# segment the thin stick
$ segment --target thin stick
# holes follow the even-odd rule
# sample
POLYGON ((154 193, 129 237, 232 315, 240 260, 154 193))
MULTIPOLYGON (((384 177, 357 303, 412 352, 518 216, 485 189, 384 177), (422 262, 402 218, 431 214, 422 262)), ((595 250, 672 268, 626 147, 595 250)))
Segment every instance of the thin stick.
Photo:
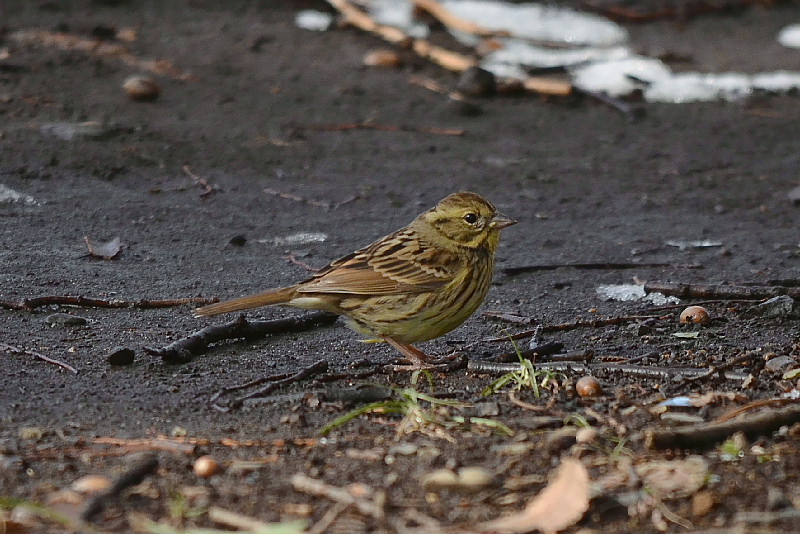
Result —
POLYGON ((294 130, 333 131, 343 131, 361 129, 369 129, 382 131, 399 132, 419 132, 437 135, 457 136, 461 136, 465 134, 465 130, 452 128, 424 127, 415 127, 395 125, 385 125, 368 122, 326 125, 306 125, 296 126, 294 130))
POLYGON ((553 325, 540 326, 535 329, 527 330, 510 336, 506 336, 484 339, 483 342, 505 342, 511 340, 517 340, 529 338, 536 334, 539 330, 544 333, 561 332, 587 327, 592 328, 596 328, 606 326, 614 326, 631 322, 640 321, 648 319, 658 318, 661 316, 655 315, 637 315, 602 319, 598 319, 583 321, 576 321, 569 323, 564 323, 553 325))
MULTIPOLYGON (((675 265, 668 263, 646 263, 624 262, 588 262, 584 263, 543 264, 512 267, 506 267, 501 270, 502 273, 511 276, 528 272, 546 271, 564 268, 570 268, 582 270, 621 269, 649 268, 664 267, 675 267, 675 265)), ((693 265, 689 268, 699 268, 693 265)))
POLYGON ((206 198, 220 191, 217 187, 211 184, 208 180, 193 173, 189 165, 184 165, 182 168, 183 172, 193 180, 195 184, 199 185, 202 189, 201 198, 206 198))
POLYGON ((257 532, 265 532, 270 530, 273 525, 266 523, 254 518, 215 506, 211 506, 208 510, 208 517, 213 522, 244 531, 257 532))
POLYGON ((459 17, 435 0, 413 0, 414 5, 424 10, 434 17, 446 26, 452 29, 482 37, 503 37, 512 35, 507 31, 499 31, 487 29, 471 21, 459 17))
POLYGON ((654 449, 704 449, 712 446, 726 439, 737 432, 742 432, 751 440, 761 436, 770 434, 783 426, 789 426, 800 422, 800 405, 796 402, 791 405, 783 408, 773 409, 743 418, 721 422, 714 422, 668 429, 658 429, 648 431, 645 436, 645 442, 648 447, 654 449))
POLYGON ((380 521, 384 518, 385 514, 379 498, 380 494, 379 492, 374 500, 362 499, 357 498, 345 489, 330 485, 321 480, 314 479, 302 473, 297 473, 291 477, 291 483, 295 490, 312 495, 323 497, 344 505, 353 505, 362 513, 380 521))
POLYGON ((143 481, 145 477, 153 473, 157 470, 159 463, 157 457, 151 454, 145 454, 128 469, 115 479, 111 486, 104 492, 91 499, 87 504, 81 514, 81 518, 87 521, 92 519, 96 515, 103 510, 109 501, 118 497, 121 492, 128 488, 139 484, 143 481))
POLYGON ((0 300, 0 308, 15 310, 31 311, 39 307, 53 305, 61 305, 116 309, 125 308, 137 308, 144 309, 173 307, 188 304, 208 304, 218 302, 217 298, 203 298, 199 297, 171 299, 142 299, 134 301, 129 301, 114 299, 107 299, 78 296, 46 296, 42 297, 28 298, 17 301, 0 300))
POLYGON ((88 38, 61 32, 53 32, 42 30, 34 29, 14 31, 7 37, 11 40, 23 44, 31 44, 55 47, 62 50, 72 50, 84 52, 97 57, 117 58, 126 64, 137 69, 149 71, 155 74, 167 76, 177 80, 186 81, 192 81, 197 80, 192 74, 185 72, 173 65, 170 61, 163 59, 157 60, 139 58, 127 50, 123 45, 101 41, 95 38, 88 38))
POLYGON ((786 295, 796 299, 800 299, 800 289, 782 286, 772 286, 760 287, 722 284, 714 285, 669 283, 665 282, 649 282, 644 284, 645 293, 659 292, 669 296, 674 296, 684 299, 744 300, 756 300, 786 295))
POLYGON ((20 354, 29 355, 45 362, 59 366, 68 371, 74 374, 78 373, 77 369, 66 363, 49 357, 37 352, 26 349, 24 349, 0 342, 0 349, 16 354, 20 354))
POLYGON ((337 315, 324 312, 316 312, 305 316, 263 321, 249 321, 242 315, 236 319, 220 325, 211 325, 165 346, 161 348, 144 347, 144 351, 149 354, 161 357, 165 363, 186 363, 192 360, 195 356, 205 353, 213 343, 225 340, 236 339, 243 339, 252 340, 272 335, 302 331, 331 324, 337 320, 337 315))

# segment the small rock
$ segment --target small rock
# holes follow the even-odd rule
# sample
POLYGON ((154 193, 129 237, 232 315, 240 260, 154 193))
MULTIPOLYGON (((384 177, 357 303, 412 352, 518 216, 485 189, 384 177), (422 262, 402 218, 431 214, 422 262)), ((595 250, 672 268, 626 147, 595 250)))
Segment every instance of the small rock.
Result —
POLYGON ((79 316, 76 316, 65 313, 55 313, 46 317, 44 321, 53 326, 79 326, 87 324, 87 319, 79 316))
POLYGON ((800 314, 800 304, 794 299, 787 295, 782 295, 770 299, 764 302, 751 307, 744 311, 744 315, 750 317, 758 316, 778 318, 779 317, 789 317, 800 314))
POLYGON ((112 484, 110 479, 101 475, 86 475, 74 481, 71 486, 71 489, 79 493, 99 493, 107 490, 112 484))
POLYGON ((800 206, 800 186, 798 186, 789 191, 787 195, 788 200, 795 206, 800 206))
POLYGON ((132 101, 153 101, 157 99, 161 93, 161 89, 154 79, 148 76, 142 76, 137 75, 127 78, 123 83, 122 87, 132 101))
POLYGON ((125 366, 130 365, 134 362, 135 354, 134 350, 126 347, 114 347, 107 357, 108 363, 113 366, 125 366))
POLYGON ((692 515, 695 517, 704 517, 710 512, 716 503, 713 493, 709 491, 701 491, 692 496, 692 515))
POLYGON ((768 360, 765 364, 765 369, 774 372, 780 372, 786 368, 797 363, 794 359, 788 356, 779 356, 768 360))
POLYGON ((18 431, 18 435, 20 439, 28 441, 38 441, 44 436, 45 432, 44 428, 38 427, 21 427, 18 431))
POLYGON ((456 88, 463 94, 467 96, 491 96, 495 94, 497 88, 495 76, 490 72, 479 67, 470 67, 462 73, 456 88))
POLYGON ((245 245, 247 241, 247 238, 243 235, 238 235, 234 236, 229 240, 229 244, 234 246, 238 246, 240 247, 245 245))

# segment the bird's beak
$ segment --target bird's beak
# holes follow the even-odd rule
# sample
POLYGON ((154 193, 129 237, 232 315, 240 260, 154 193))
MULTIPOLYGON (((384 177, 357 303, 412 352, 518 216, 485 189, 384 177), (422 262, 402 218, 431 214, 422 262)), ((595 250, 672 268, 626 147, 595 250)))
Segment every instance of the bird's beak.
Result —
POLYGON ((491 228, 500 229, 513 225, 517 223, 517 221, 506 216, 498 213, 493 218, 490 224, 491 228))

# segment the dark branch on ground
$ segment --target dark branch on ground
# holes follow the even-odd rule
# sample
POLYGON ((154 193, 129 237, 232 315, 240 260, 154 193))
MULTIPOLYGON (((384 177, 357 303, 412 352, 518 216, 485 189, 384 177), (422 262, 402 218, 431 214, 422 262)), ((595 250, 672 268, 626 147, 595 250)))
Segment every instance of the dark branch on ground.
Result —
POLYGON ((211 344, 224 340, 243 339, 250 341, 272 335, 302 331, 331 324, 337 320, 337 315, 325 312, 316 312, 305 316, 271 320, 249 321, 242 315, 232 321, 219 325, 211 325, 161 348, 144 347, 144 351, 149 354, 161 357, 165 363, 185 363, 191 361, 195 356, 205 353, 211 344))
POLYGON ((53 305, 63 305, 87 307, 120 309, 125 308, 139 308, 144 309, 174 307, 186 304, 203 305, 218 302, 218 298, 204 298, 200 297, 169 299, 143 299, 132 301, 76 296, 45 296, 41 297, 27 298, 18 301, 0 300, 0 308, 14 310, 31 311, 39 307, 53 305))

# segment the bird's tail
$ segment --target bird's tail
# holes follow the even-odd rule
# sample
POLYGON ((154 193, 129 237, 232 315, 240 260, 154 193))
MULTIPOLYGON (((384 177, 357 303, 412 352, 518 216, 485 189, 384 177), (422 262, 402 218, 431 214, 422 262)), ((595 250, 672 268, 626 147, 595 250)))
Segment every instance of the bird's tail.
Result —
POLYGON ((265 306, 282 304, 286 304, 292 299, 295 294, 295 289, 293 286, 284 288, 274 289, 261 293, 233 299, 197 308, 194 311, 194 316, 199 317, 210 316, 265 306))

